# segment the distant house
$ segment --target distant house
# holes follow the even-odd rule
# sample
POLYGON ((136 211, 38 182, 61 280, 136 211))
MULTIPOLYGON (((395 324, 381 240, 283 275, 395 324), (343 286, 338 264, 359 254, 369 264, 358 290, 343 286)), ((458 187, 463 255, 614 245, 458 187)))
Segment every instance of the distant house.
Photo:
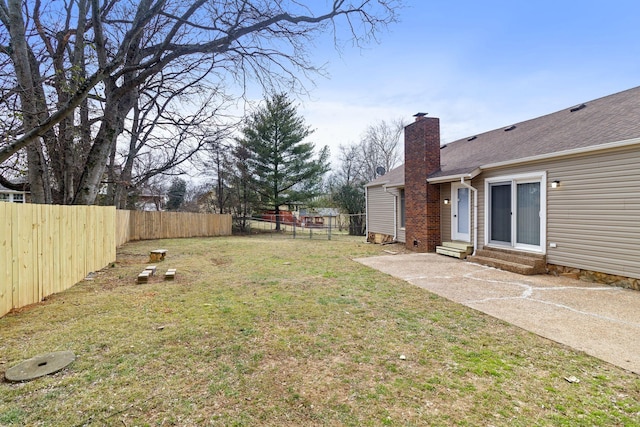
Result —
POLYGON ((135 205, 137 210, 146 211, 164 211, 168 200, 168 196, 164 194, 154 193, 145 189, 141 194, 137 196, 135 205))
POLYGON ((538 259, 537 265, 529 273, 540 271, 540 259, 545 269, 561 273, 584 274, 636 288, 640 285, 640 209, 640 87, 638 87, 526 121, 466 138, 440 146, 439 119, 416 115, 416 121, 405 128, 405 164, 367 184, 367 228, 370 240, 398 240, 414 251, 434 251, 463 258, 470 252, 473 260, 503 268, 526 262, 523 257, 538 259))
POLYGON ((18 191, 12 190, 0 185, 0 202, 26 203, 30 200, 28 200, 29 193, 24 191, 18 191))
POLYGON ((326 228, 331 227, 336 229, 340 227, 340 221, 341 219, 339 210, 335 208, 317 208, 313 209, 300 209, 299 214, 299 218, 302 226, 309 227, 326 228))

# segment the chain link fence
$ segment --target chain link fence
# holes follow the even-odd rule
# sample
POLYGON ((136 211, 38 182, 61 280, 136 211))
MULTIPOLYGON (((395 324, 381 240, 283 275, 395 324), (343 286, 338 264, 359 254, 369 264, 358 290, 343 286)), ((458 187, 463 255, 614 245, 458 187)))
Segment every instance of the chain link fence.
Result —
POLYGON ((248 218, 236 218, 234 222, 234 233, 252 236, 269 236, 273 238, 330 240, 351 240, 365 237, 365 214, 357 214, 353 215, 344 215, 329 217, 322 217, 322 222, 317 218, 313 221, 292 219, 284 216, 280 218, 279 231, 277 221, 272 216, 268 219, 252 217, 248 218))

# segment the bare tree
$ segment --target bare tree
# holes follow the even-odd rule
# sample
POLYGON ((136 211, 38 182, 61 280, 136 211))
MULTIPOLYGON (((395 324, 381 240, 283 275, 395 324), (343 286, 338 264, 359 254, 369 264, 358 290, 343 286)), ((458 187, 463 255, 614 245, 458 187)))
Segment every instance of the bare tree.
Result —
POLYGON ((389 122, 383 120, 368 127, 359 143, 346 146, 340 146, 338 167, 329 180, 329 189, 333 202, 344 212, 350 214, 349 233, 355 235, 362 235, 365 229, 364 214, 366 209, 364 185, 375 178, 399 165, 402 160, 400 141, 405 125, 400 119, 389 122), (384 168, 383 172, 378 168, 384 168))
MULTIPOLYGON (((323 31, 333 29, 338 35, 345 27, 356 44, 375 38, 376 33, 395 20, 400 0, 336 0, 325 6, 282 0, 194 0, 187 2, 176 0, 76 0, 62 3, 33 0, 0 0, 0 80, 3 85, 0 115, 13 118, 0 146, 0 165, 25 148, 32 194, 35 201, 86 204, 95 202, 110 159, 114 160, 114 149, 129 120, 136 121, 136 110, 146 103, 140 101, 142 93, 152 80, 161 98, 168 99, 165 90, 181 91, 175 78, 170 85, 163 77, 180 73, 188 84, 197 80, 209 84, 211 94, 224 87, 232 76, 241 87, 250 79, 268 87, 280 84, 290 86, 302 76, 319 72, 308 58, 310 42, 323 31)), ((136 134, 136 127, 131 125, 131 135, 136 134)))
POLYGON ((382 120, 375 124, 369 126, 365 132, 359 146, 361 153, 361 169, 362 177, 366 182, 374 179, 380 175, 379 168, 382 167, 385 172, 390 170, 399 165, 402 160, 401 145, 400 141, 406 124, 400 119, 396 119, 389 122, 382 120))

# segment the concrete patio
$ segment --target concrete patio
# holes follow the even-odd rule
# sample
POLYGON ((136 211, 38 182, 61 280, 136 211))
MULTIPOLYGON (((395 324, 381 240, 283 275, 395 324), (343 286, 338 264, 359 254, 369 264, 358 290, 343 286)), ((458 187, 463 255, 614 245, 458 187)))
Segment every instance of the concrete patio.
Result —
POLYGON ((441 296, 495 317, 554 341, 567 345, 640 375, 640 292, 577 280, 571 278, 546 275, 523 276, 431 253, 389 255, 356 259, 360 263, 406 281, 441 296))

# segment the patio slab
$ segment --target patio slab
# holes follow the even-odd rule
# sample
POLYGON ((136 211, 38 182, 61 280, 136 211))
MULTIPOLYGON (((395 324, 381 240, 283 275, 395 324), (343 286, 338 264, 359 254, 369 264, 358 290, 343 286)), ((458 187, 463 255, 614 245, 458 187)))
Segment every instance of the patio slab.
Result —
POLYGON ((548 275, 524 276, 439 255, 421 253, 389 255, 356 259, 360 263, 406 281, 443 297, 462 304, 500 319, 541 336, 569 346, 640 375, 640 342, 637 338, 640 333, 640 292, 582 281, 566 277, 557 277, 548 275))

